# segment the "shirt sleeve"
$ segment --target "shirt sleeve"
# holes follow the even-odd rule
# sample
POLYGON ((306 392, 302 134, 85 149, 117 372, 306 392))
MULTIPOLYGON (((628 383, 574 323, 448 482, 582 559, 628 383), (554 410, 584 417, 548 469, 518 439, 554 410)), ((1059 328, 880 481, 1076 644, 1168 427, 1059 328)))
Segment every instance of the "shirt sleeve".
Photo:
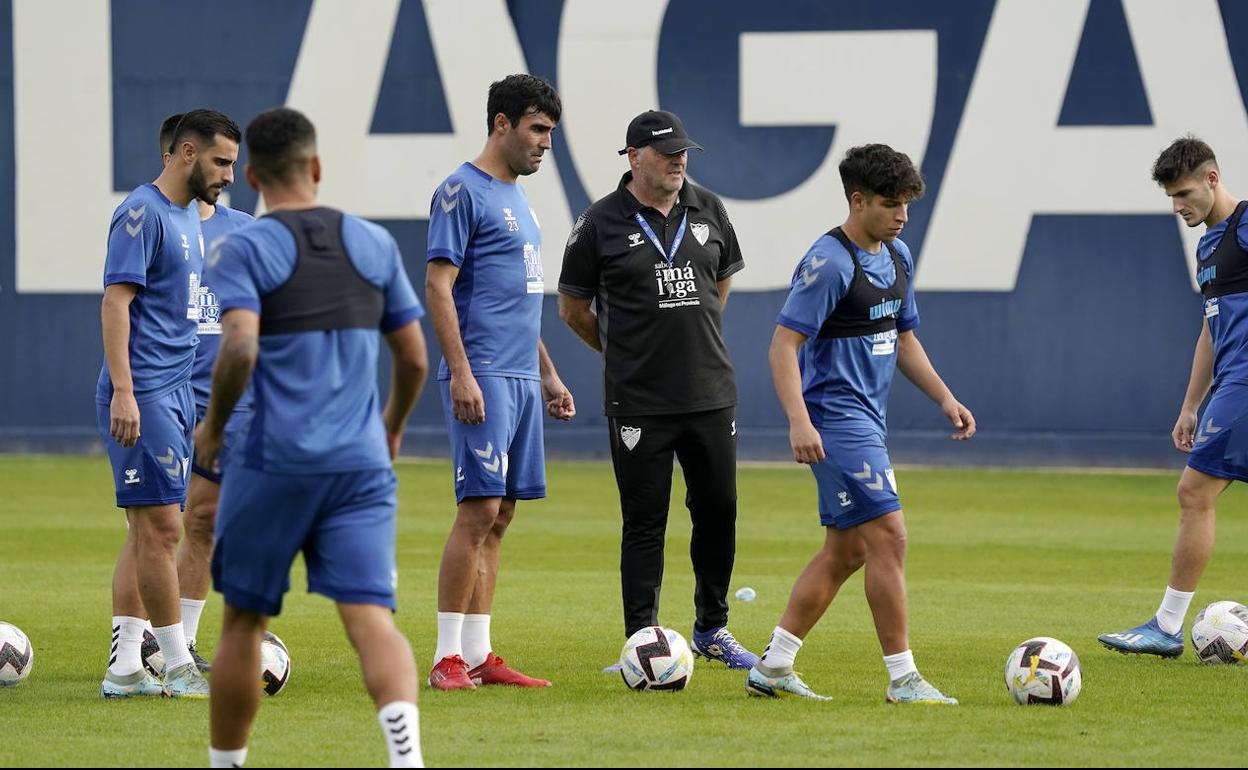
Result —
POLYGON ((231 233, 218 240, 211 249, 205 263, 205 283, 213 287, 218 296, 218 304, 222 313, 235 307, 260 312, 260 287, 252 268, 253 247, 247 239, 231 233))
POLYGON ((145 204, 136 209, 131 201, 127 201, 115 214, 110 228, 104 272, 104 286, 120 283, 130 283, 146 287, 146 275, 161 247, 163 231, 159 213, 150 205, 145 204))
POLYGON ((576 221, 570 233, 565 249, 558 287, 559 293, 580 299, 590 299, 596 296, 600 280, 601 266, 601 257, 597 244, 596 228, 590 213, 586 210, 576 221))
POLYGON ((1242 217, 1237 229, 1237 240, 1242 249, 1248 250, 1248 212, 1242 217))
POLYGON ((920 320, 915 294, 913 258, 908 248, 904 243, 900 243, 899 248, 907 275, 907 289, 902 310, 897 322, 897 329, 899 333, 913 330, 919 326, 920 320))
POLYGON ((470 190, 466 188, 463 180, 455 182, 449 179, 435 191, 431 202, 426 259, 430 261, 441 259, 450 260, 457 268, 462 266, 475 223, 475 208, 470 190))
POLYGON ((736 234, 721 200, 716 197, 715 202, 718 216, 723 228, 724 248, 719 263, 716 280, 722 281, 744 268, 744 261, 736 234))
POLYGON ((386 233, 391 259, 392 268, 384 289, 384 312, 380 326, 381 333, 387 334, 401 328, 425 315, 425 312, 412 286, 403 263, 401 253, 393 237, 386 233))
POLYGON ((847 292, 853 275, 852 262, 841 248, 827 249, 817 242, 800 261, 793 275, 790 293, 776 321, 778 325, 794 330, 809 338, 817 336, 821 327, 847 292))

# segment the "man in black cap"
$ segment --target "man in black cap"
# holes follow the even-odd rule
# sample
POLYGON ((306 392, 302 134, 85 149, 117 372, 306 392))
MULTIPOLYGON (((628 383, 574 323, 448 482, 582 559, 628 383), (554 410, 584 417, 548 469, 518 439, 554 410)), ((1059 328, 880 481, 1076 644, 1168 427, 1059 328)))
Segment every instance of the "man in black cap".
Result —
POLYGON ((696 577, 693 652, 736 668, 752 668, 758 657, 741 647, 727 628, 727 597, 735 554, 736 379, 722 335, 722 313, 732 275, 744 266, 734 231, 719 197, 685 179, 689 149, 703 149, 688 137, 679 118, 671 112, 651 110, 639 115, 628 126, 626 153, 630 164, 616 191, 593 204, 576 222, 567 243, 559 285, 560 316, 588 346, 603 353, 605 365, 605 406, 623 518, 621 573, 626 637, 657 622, 663 567, 663 550, 675 454, 684 473, 692 525, 691 556, 696 577))

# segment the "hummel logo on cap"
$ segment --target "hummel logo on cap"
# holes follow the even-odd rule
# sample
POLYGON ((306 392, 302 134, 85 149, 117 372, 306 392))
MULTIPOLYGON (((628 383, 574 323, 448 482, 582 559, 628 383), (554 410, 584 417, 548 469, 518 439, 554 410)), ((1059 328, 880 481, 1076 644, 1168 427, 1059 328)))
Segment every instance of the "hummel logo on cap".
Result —
POLYGON ((619 151, 620 156, 626 154, 629 147, 639 149, 646 146, 651 146, 661 153, 670 155, 691 149, 703 150, 701 146, 689 138, 679 118, 673 112, 654 110, 649 110, 639 115, 630 122, 626 134, 626 148, 619 151))

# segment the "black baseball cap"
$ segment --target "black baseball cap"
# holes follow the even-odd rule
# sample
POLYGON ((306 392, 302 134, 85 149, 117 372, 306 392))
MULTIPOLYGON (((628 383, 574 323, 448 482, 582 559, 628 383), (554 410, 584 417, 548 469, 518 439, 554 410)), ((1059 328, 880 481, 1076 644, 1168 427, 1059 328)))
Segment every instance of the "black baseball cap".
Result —
POLYGON ((627 153, 628 148, 640 148, 651 145, 659 152, 665 154, 675 154, 688 149, 704 149, 689 138, 679 118, 672 112, 657 110, 650 110, 640 114, 630 122, 626 135, 626 147, 618 152, 619 156, 627 153))

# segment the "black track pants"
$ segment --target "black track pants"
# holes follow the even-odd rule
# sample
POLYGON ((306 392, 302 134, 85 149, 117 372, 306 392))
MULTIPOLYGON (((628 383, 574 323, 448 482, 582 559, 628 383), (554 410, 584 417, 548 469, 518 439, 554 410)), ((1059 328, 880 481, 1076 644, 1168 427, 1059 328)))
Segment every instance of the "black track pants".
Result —
POLYGON ((696 580, 694 597, 697 630, 704 631, 727 624, 727 598, 734 561, 737 496, 735 479, 736 457, 735 407, 692 414, 609 418, 613 463, 620 495, 623 524, 620 567, 626 636, 657 622, 664 565, 664 542, 669 508, 674 455, 680 462, 688 490, 686 500, 692 522, 691 557, 696 580))

